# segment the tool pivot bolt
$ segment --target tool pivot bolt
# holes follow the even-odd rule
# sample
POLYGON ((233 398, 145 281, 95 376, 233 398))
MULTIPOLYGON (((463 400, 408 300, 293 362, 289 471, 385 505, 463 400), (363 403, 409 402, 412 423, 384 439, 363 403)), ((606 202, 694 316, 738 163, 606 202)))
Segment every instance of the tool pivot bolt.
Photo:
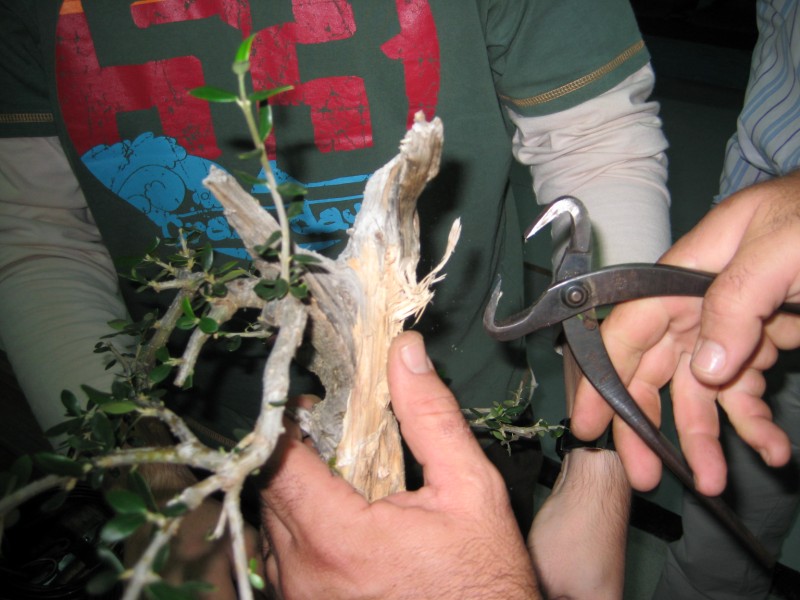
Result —
POLYGON ((575 284, 570 286, 564 290, 562 297, 564 302, 569 306, 573 308, 579 307, 586 303, 589 295, 584 286, 579 284, 575 284))

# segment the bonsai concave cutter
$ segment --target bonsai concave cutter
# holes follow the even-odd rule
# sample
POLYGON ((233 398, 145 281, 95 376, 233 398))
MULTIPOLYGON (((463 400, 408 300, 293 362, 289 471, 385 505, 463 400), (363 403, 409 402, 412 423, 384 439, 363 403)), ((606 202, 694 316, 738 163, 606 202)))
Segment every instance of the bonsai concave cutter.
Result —
MULTIPOLYGON (((692 472, 680 453, 643 412, 623 384, 613 366, 600 334, 596 308, 639 298, 658 296, 703 296, 714 279, 714 274, 658 264, 623 264, 592 271, 591 224, 586 208, 576 198, 564 196, 549 204, 526 231, 526 241, 558 218, 569 218, 570 238, 561 262, 555 271, 552 284, 531 307, 506 319, 496 320, 496 312, 501 295, 501 281, 496 285, 484 314, 484 327, 491 336, 502 341, 516 339, 543 328, 558 324, 562 325, 566 343, 584 375, 623 421, 631 427, 675 475, 741 542, 767 569, 775 566, 775 558, 745 526, 722 498, 702 495, 695 489, 692 472)), ((780 310, 800 314, 800 305, 784 304, 780 310)))

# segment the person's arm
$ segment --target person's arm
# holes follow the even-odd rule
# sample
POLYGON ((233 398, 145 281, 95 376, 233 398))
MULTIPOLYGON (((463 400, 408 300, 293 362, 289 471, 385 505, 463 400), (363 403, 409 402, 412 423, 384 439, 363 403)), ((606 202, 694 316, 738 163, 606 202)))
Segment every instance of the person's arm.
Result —
POLYGON ((528 117, 509 110, 509 114, 517 129, 514 139, 514 154, 518 161, 530 167, 537 203, 546 204, 564 195, 575 196, 586 206, 592 223, 595 263, 600 266, 630 262, 655 262, 669 246, 671 239, 669 216, 670 197, 666 187, 667 161, 665 153, 667 145, 658 115, 659 104, 647 100, 653 90, 654 76, 649 64, 630 76, 607 92, 567 110, 542 116, 528 117))
MULTIPOLYGON (((663 256, 662 263, 720 273, 704 298, 653 298, 617 306, 602 327, 604 339, 620 376, 640 405, 657 423, 660 409, 658 389, 672 379, 672 395, 676 425, 685 457, 694 471, 697 488, 708 496, 720 493, 725 485, 726 465, 718 439, 719 431, 717 404, 725 410, 737 433, 772 466, 783 465, 791 454, 787 435, 773 423, 769 407, 761 400, 765 384, 763 372, 775 362, 778 350, 800 347, 800 317, 775 312, 781 303, 800 301, 800 172, 744 189, 722 202, 663 256)), ((650 489, 660 480, 661 468, 657 458, 629 431, 615 422, 613 435, 632 483, 639 489, 650 489)), ((608 424, 612 414, 588 383, 581 382, 572 426, 580 436, 589 439, 608 424)))
POLYGON ((108 355, 94 354, 94 347, 101 337, 111 332, 108 321, 127 317, 127 312, 119 294, 117 277, 112 261, 88 210, 85 199, 57 138, 2 138, 0 142, 0 307, 0 340, 22 389, 40 425, 44 430, 64 420, 64 408, 60 401, 61 390, 69 389, 82 399, 81 385, 110 390, 114 374, 105 368, 108 355))
MULTIPOLYGON (((625 554, 630 506, 630 488, 617 453, 612 450, 574 449, 564 455, 561 470, 549 496, 536 515, 527 541, 541 586, 547 597, 556 600, 591 598, 599 600, 614 600, 622 597, 624 586, 625 554)), ((568 348, 564 348, 565 385, 567 414, 572 414, 575 391, 581 376, 580 370, 568 348)))
MULTIPOLYGON (((574 195, 586 205, 592 222, 597 267, 626 262, 653 262, 670 246, 669 195, 666 186, 666 143, 658 116, 658 104, 647 101, 655 84, 652 69, 647 65, 601 96, 564 111, 546 116, 526 117, 510 112, 517 129, 514 149, 516 158, 531 168, 538 203, 548 203, 563 195, 574 195)), ((566 456, 552 494, 535 519, 528 542, 545 590, 552 597, 575 598, 619 598, 622 593, 624 578, 624 555, 631 492, 618 456, 613 452, 576 450, 566 456), (580 579, 569 575, 578 569, 584 574, 580 579), (586 541, 576 545, 576 538, 586 541)), ((566 415, 570 415, 580 372, 567 350, 565 358, 566 415)), ((555 232, 556 241, 562 240, 564 232, 555 232)), ((554 264, 561 260, 557 251, 554 264)))
POLYGON ((405 332, 392 342, 388 371, 391 402, 407 444, 423 468, 425 485, 417 491, 396 493, 370 504, 348 484, 332 473, 315 452, 296 438, 287 439, 280 466, 263 493, 262 516, 268 536, 267 575, 285 598, 466 598, 501 598, 526 600, 540 598, 531 562, 515 520, 501 476, 486 457, 469 428, 454 397, 434 371, 419 333, 405 332))

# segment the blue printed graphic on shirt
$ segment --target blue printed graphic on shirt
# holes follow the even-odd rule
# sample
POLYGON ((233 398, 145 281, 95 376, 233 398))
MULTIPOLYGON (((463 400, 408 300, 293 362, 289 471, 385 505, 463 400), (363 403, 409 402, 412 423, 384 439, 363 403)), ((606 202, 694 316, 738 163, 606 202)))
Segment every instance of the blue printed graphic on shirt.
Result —
MULTIPOLYGON (((238 258, 247 257, 236 232, 229 226, 220 203, 203 185, 202 181, 208 174, 212 165, 220 167, 212 161, 191 155, 171 138, 145 133, 134 140, 94 147, 82 157, 84 164, 109 189, 146 216, 160 229, 160 236, 173 237, 179 229, 191 229, 204 233, 219 252, 238 258)), ((290 223, 292 230, 302 236, 322 235, 345 231, 353 225, 362 195, 334 196, 305 202, 301 213, 293 218, 290 223)), ((290 182, 298 184, 308 189, 327 188, 365 182, 369 175, 359 175, 318 182, 300 182, 277 167, 275 161, 270 163, 279 184, 290 182)), ((321 241, 301 242, 302 247, 320 251, 339 243, 340 239, 326 239, 321 241)), ((266 185, 255 185, 250 191, 259 200, 269 195, 266 185)))

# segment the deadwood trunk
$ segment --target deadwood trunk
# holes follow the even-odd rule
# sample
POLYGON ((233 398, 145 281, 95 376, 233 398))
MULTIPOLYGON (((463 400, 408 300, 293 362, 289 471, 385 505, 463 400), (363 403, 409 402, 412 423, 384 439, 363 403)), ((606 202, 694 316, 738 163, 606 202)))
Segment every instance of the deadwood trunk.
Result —
MULTIPOLYGON (((419 223, 415 205, 424 187, 438 172, 443 140, 442 124, 438 119, 428 122, 420 115, 401 143, 400 153, 370 178, 365 190, 363 202, 346 247, 335 261, 321 257, 305 276, 311 292, 308 335, 313 350, 307 364, 319 377, 325 389, 325 398, 303 422, 324 459, 370 501, 404 489, 403 455, 397 423, 390 409, 386 367, 389 344, 410 318, 418 317, 433 296, 431 286, 443 276, 439 274, 457 240, 461 224, 453 223, 448 249, 439 266, 417 282, 419 251, 419 223)), ((224 206, 227 218, 238 231, 262 275, 271 271, 255 250, 278 226, 230 176, 218 171, 209 176, 207 184, 224 206)), ((295 253, 309 253, 298 248, 295 253)))

